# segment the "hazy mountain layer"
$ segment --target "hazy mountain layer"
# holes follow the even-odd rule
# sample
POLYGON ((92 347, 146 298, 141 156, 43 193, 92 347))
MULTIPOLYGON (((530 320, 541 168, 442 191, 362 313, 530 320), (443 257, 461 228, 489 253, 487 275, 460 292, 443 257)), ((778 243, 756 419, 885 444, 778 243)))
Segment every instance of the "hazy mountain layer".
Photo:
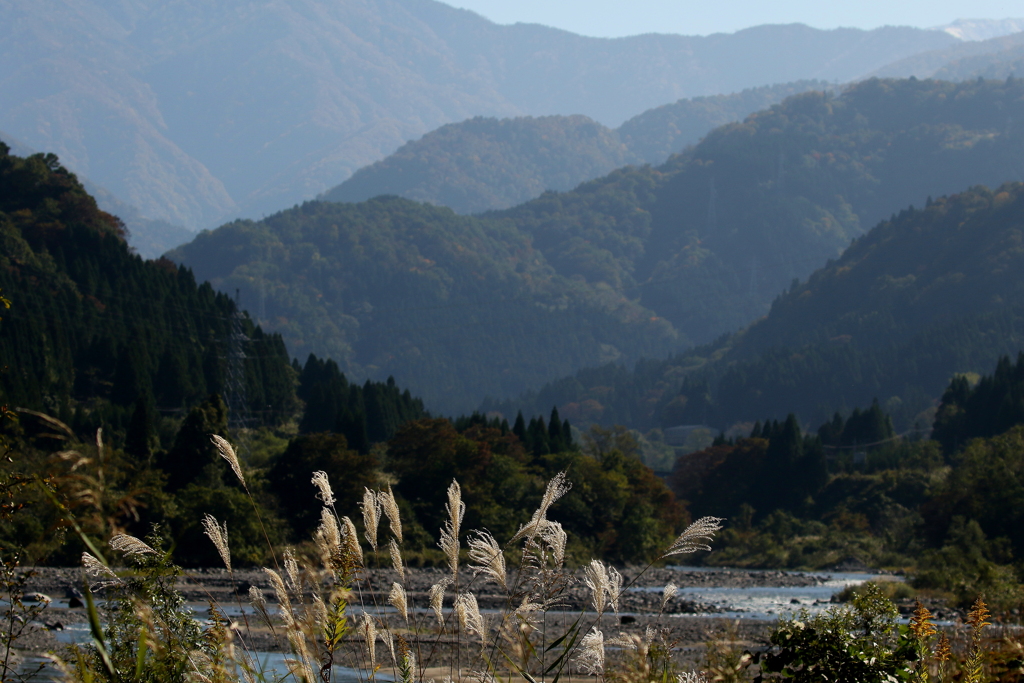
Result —
MULTIPOLYGON (((886 65, 870 75, 883 78, 899 77, 938 78, 953 80, 975 77, 990 64, 1005 61, 1005 53, 1012 53, 1024 44, 1024 31, 981 41, 964 42, 910 56, 886 65), (964 73, 956 65, 969 63, 975 65, 971 71, 964 73)), ((1005 78, 1007 74, 1003 74, 996 77, 1005 78)))
POLYGON ((235 215, 259 215, 318 194, 408 141, 444 124, 476 116, 559 115, 583 114, 612 127, 648 108, 689 96, 707 95, 804 78, 847 81, 900 58, 953 43, 957 39, 943 32, 900 28, 822 31, 798 25, 757 27, 733 34, 702 37, 651 35, 612 40, 583 37, 535 25, 498 26, 474 14, 429 0, 353 0, 341 3, 312 0, 197 2, 49 0, 30 3, 0 2, 0 58, 6 67, 0 81, 5 97, 0 126, 35 148, 55 152, 72 170, 89 177, 150 217, 198 229, 235 215))
POLYGON ((439 409, 457 411, 473 407, 483 395, 507 396, 601 359, 627 361, 694 342, 706 343, 767 313, 775 295, 838 254, 869 226, 913 202, 980 183, 994 186, 1021 175, 1014 167, 1024 150, 1024 82, 872 81, 851 88, 840 96, 808 92, 709 134, 701 143, 659 167, 627 167, 565 193, 549 193, 512 209, 471 217, 394 198, 355 204, 311 203, 258 222, 231 223, 170 254, 225 291, 239 290, 264 327, 282 333, 294 354, 330 355, 356 378, 394 376, 439 409))
POLYGON ((827 82, 801 81, 796 83, 749 89, 739 93, 686 99, 650 110, 628 120, 614 131, 584 116, 503 119, 477 119, 446 125, 404 146, 389 157, 357 171, 351 178, 321 196, 327 201, 360 201, 388 193, 451 208, 460 214, 507 208, 534 198, 546 190, 566 191, 628 163, 663 163, 670 154, 696 142, 709 131, 778 102, 792 94, 813 89, 831 89, 827 82))
POLYGON ((577 424, 598 421, 606 424, 623 423, 643 430, 682 424, 709 424, 719 429, 764 418, 781 419, 794 410, 804 423, 816 426, 829 419, 834 411, 863 407, 878 399, 902 429, 931 427, 934 405, 954 373, 986 372, 1002 354, 1015 355, 1024 344, 1024 252, 1020 247, 1024 226, 1024 185, 1015 182, 994 191, 978 188, 934 201, 922 210, 906 210, 854 242, 844 254, 775 300, 768 317, 717 343, 659 361, 643 361, 630 371, 617 364, 579 372, 514 401, 485 403, 481 408, 510 414, 552 404, 577 424))

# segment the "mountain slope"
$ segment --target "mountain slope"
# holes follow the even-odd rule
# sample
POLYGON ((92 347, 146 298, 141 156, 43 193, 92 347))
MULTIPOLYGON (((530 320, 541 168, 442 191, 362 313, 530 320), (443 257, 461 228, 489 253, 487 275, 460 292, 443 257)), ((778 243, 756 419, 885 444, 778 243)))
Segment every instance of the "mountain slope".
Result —
POLYGON ((246 302, 266 301, 265 308, 252 305, 262 326, 282 332, 295 354, 331 355, 354 377, 395 375, 434 406, 451 411, 468 410, 485 395, 508 396, 603 359, 627 361, 693 343, 706 343, 767 313, 776 294, 838 254, 870 225, 911 203, 923 204, 927 196, 984 182, 994 186, 1014 176, 1014 164, 1024 146, 1024 83, 976 82, 956 84, 907 80, 865 82, 837 96, 808 92, 711 133, 698 145, 659 167, 627 167, 565 193, 549 193, 512 209, 468 217, 394 198, 351 204, 312 203, 255 223, 231 223, 170 254, 225 291, 242 290, 246 302))
MULTIPOLYGON (((190 271, 166 261, 145 261, 128 251, 119 220, 103 211, 53 155, 15 156, 0 142, 0 288, 12 304, 0 327, 0 354, 8 368, 0 377, 2 403, 51 412, 77 427, 107 423, 123 429, 137 399, 171 412, 194 405, 211 393, 224 392, 228 382, 227 347, 234 332, 235 306, 227 296, 215 293, 208 284, 197 285, 190 271)), ((243 387, 248 403, 237 406, 269 425, 290 417, 296 408, 291 366, 280 335, 266 334, 243 318, 239 323, 247 357, 243 365, 243 387)))
POLYGON ((757 27, 733 34, 698 37, 652 35, 613 40, 586 38, 539 26, 497 26, 476 15, 429 0, 356 0, 340 3, 312 0, 201 2, 49 0, 37 3, 0 3, 0 55, 6 67, 0 81, 5 97, 0 126, 34 147, 54 151, 70 168, 95 180, 148 216, 195 228, 211 226, 228 215, 260 215, 319 193, 413 138, 446 123, 478 116, 582 114, 613 126, 642 110, 687 96, 706 95, 804 78, 846 81, 907 55, 952 44, 956 39, 942 32, 898 28, 822 31, 798 25, 757 27))
POLYGON ((613 131, 583 116, 524 118, 498 120, 477 118, 456 124, 449 124, 405 145, 385 159, 358 170, 350 179, 321 195, 325 201, 357 202, 387 193, 451 208, 460 214, 507 208, 534 198, 546 190, 566 191, 629 163, 663 163, 670 154, 696 142, 710 130, 776 103, 790 95, 812 89, 830 90, 829 84, 821 81, 801 81, 795 83, 749 89, 739 93, 681 100, 640 114, 613 131))
POLYGON ((981 64, 1000 59, 999 54, 1008 51, 1012 51, 1024 44, 1024 31, 979 41, 968 41, 912 55, 887 65, 873 72, 871 76, 883 78, 905 78, 913 76, 919 78, 941 78, 955 80, 952 73, 939 74, 949 69, 952 65, 968 63, 981 64))
POLYGON ((624 422, 640 429, 704 423, 720 429, 764 418, 781 419, 791 410, 812 427, 827 421, 834 411, 866 406, 877 397, 901 429, 930 426, 932 409, 954 373, 985 372, 1003 355, 1015 354, 1024 344, 1024 184, 1012 183, 993 191, 980 187, 931 202, 924 209, 903 211, 854 242, 840 257, 779 297, 766 318, 712 345, 660 361, 645 361, 630 372, 615 366, 588 370, 558 381, 517 401, 484 404, 483 408, 511 414, 538 405, 554 405, 577 424, 592 420, 607 423, 624 422))
POLYGON ((607 174, 615 168, 639 161, 611 130, 584 116, 501 119, 476 118, 457 124, 449 124, 405 145, 384 160, 358 170, 352 177, 323 195, 326 201, 353 202, 387 194, 449 207, 459 213, 475 213, 490 209, 502 209, 530 200, 546 190, 568 191, 583 181, 607 174))
POLYGON ((511 221, 458 216, 449 210, 384 196, 361 204, 308 203, 257 222, 237 220, 167 254, 222 290, 242 289, 244 300, 268 328, 281 332, 293 353, 302 358, 310 351, 335 358, 346 373, 357 378, 395 376, 435 410, 452 413, 472 408, 474 395, 506 395, 585 365, 642 354, 663 353, 680 343, 673 329, 612 289, 560 276, 511 221))

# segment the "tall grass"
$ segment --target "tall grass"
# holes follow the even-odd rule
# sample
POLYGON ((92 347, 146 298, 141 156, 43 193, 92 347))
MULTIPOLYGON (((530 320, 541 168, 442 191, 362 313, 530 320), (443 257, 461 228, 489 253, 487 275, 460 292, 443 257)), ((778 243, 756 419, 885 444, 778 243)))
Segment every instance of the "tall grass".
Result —
MULTIPOLYGON (((121 534, 109 542, 130 568, 115 573, 101 558, 87 552, 82 559, 87 572, 108 592, 108 627, 93 627, 93 642, 56 663, 68 681, 229 681, 286 680, 331 683, 335 664, 354 668, 362 680, 374 681, 384 673, 403 683, 430 680, 524 681, 538 683, 593 674, 611 680, 673 680, 684 673, 675 670, 661 632, 649 627, 642 634, 604 636, 601 619, 609 612, 618 613, 619 598, 651 565, 625 584, 621 573, 595 559, 584 567, 582 582, 589 592, 589 604, 574 613, 566 610, 579 579, 565 565, 566 532, 548 513, 572 487, 564 472, 551 479, 533 516, 511 538, 500 541, 485 529, 465 531, 462 489, 456 480, 449 487, 439 542, 448 570, 428 591, 428 605, 409 604, 402 521, 392 490, 365 490, 359 511, 364 525, 361 540, 352 519, 338 512, 330 481, 324 471, 310 474, 321 509, 321 522, 311 538, 316 552, 301 554, 267 545, 275 566, 263 570, 278 609, 272 609, 262 588, 252 586, 247 597, 252 618, 236 624, 223 617, 225 607, 210 598, 211 619, 204 625, 188 613, 174 583, 180 572, 155 544, 121 534), (252 638, 262 628, 288 643, 287 673, 270 674, 262 669, 252 638), (486 585, 502 599, 496 614, 482 613, 478 599, 486 585), (606 648, 623 652, 621 669, 609 670, 606 648), (387 569, 397 578, 387 588, 381 584, 387 569)), ((661 559, 705 549, 721 526, 721 519, 706 516, 690 525, 663 554, 661 559)), ((202 524, 228 571, 232 572, 229 528, 208 514, 202 524)), ((244 474, 229 442, 216 435, 213 440, 244 488, 244 474)), ((664 605, 676 590, 666 586, 664 605)))

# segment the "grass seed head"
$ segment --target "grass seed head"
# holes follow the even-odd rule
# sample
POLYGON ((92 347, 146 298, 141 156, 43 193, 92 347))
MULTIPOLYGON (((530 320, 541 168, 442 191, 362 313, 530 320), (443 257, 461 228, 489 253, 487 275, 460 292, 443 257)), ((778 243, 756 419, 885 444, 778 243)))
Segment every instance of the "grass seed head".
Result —
POLYGON ((722 518, 707 516, 699 519, 694 522, 675 540, 666 553, 660 557, 664 558, 676 555, 693 553, 699 550, 711 551, 710 542, 713 538, 715 533, 721 529, 722 518))
POLYGON ((206 514, 203 519, 202 524, 207 535, 213 543, 226 568, 230 572, 232 571, 230 550, 228 540, 228 533, 226 520, 221 527, 212 515, 206 514))
POLYGON ((376 552, 377 548, 377 532, 379 524, 380 512, 380 505, 379 500, 376 494, 368 488, 364 488, 364 493, 361 505, 364 523, 364 534, 371 548, 376 552))
POLYGON ((133 558, 144 555, 157 554, 156 551, 147 544, 136 537, 125 534, 117 534, 110 539, 109 544, 113 549, 123 553, 128 556, 133 558))
POLYGON ((389 522, 389 528, 393 537, 400 543, 403 541, 402 527, 398 505, 390 485, 386 492, 381 491, 378 495, 380 503, 382 509, 389 522))
POLYGON ((599 676, 603 673, 605 660, 604 643, 603 633, 596 626, 584 636, 580 642, 580 648, 575 661, 578 668, 585 674, 599 676))
POLYGON ((332 506, 335 502, 333 491, 330 485, 328 476, 325 471, 315 471, 310 482, 318 489, 317 498, 326 506, 332 506))
POLYGON ((228 441, 219 435, 211 435, 211 440, 217 448, 221 457, 228 462, 233 472, 244 488, 246 485, 242 471, 236 452, 228 441))

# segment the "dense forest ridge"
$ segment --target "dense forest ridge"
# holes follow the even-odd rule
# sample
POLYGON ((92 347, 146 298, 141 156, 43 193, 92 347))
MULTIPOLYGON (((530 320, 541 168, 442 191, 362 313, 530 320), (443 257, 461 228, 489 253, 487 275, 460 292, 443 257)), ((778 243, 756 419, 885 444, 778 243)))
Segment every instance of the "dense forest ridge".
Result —
POLYGON ((565 193, 551 193, 509 210, 468 217, 398 199, 380 198, 359 204, 309 203, 258 222, 239 221, 203 235, 169 255, 224 291, 240 290, 262 326, 282 333, 293 353, 329 355, 352 377, 403 377, 414 393, 445 412, 463 412, 477 406, 481 395, 510 396, 583 367, 655 357, 732 332, 767 313, 775 296, 834 257, 876 222, 926 198, 980 184, 996 187, 1019 174, 1014 165, 1024 144, 1024 82, 1012 79, 956 84, 932 81, 867 81, 840 94, 805 93, 712 132, 702 142, 658 167, 627 167, 565 193))
POLYGON ((500 120, 480 117, 442 127, 402 146, 389 157, 361 169, 345 182, 320 196, 325 201, 356 202, 387 194, 447 207, 464 214, 507 208, 533 199, 546 190, 566 191, 627 164, 662 164, 671 155, 698 141, 709 131, 772 105, 793 94, 810 90, 829 91, 834 87, 825 81, 799 81, 791 83, 747 89, 739 93, 685 99, 649 110, 630 119, 614 131, 585 116, 526 117, 500 120))
POLYGON ((903 210, 854 242, 841 256, 776 298, 768 315, 738 333, 659 361, 643 361, 630 370, 617 363, 582 371, 513 402, 486 402, 480 410, 506 412, 556 404, 573 422, 623 423, 643 431, 703 423, 717 430, 749 430, 749 420, 760 415, 782 420, 788 410, 797 413, 802 424, 820 424, 837 409, 846 412, 879 398, 901 433, 931 425, 935 403, 949 378, 957 373, 978 373, 1024 346, 1024 292, 1018 278, 1022 267, 1018 245, 1024 215, 1024 185, 1014 182, 996 190, 978 188, 925 202, 924 208, 903 210))

